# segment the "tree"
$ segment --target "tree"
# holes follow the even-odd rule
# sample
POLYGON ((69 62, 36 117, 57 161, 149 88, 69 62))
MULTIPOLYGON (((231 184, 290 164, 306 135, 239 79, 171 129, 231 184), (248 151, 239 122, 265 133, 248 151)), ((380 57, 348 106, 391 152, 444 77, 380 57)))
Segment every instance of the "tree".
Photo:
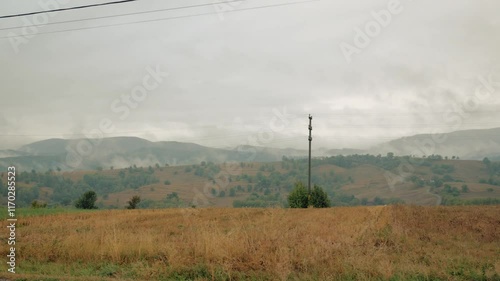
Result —
POLYGON ((166 198, 166 200, 179 200, 179 197, 177 192, 173 192, 169 194, 168 194, 166 198))
POLYGON ((36 200, 34 200, 31 204, 31 208, 36 209, 41 208, 45 208, 47 207, 47 203, 40 203, 36 200))
POLYGON ((168 194, 164 200, 165 205, 163 206, 166 207, 170 208, 172 207, 176 208, 177 207, 182 207, 184 203, 182 200, 181 201, 177 192, 173 192, 169 194, 168 194))
POLYGON ((377 197, 374 198, 374 205, 384 205, 385 203, 384 199, 381 198, 377 196, 377 197))
POLYGON ((491 162, 486 156, 483 160, 483 163, 488 166, 492 163, 491 162))
POLYGON ((137 205, 139 204, 141 200, 140 196, 134 195, 136 196, 134 196, 126 203, 130 204, 127 206, 127 209, 136 209, 137 205))
POLYGON ((309 205, 311 205, 316 208, 326 208, 330 207, 330 201, 326 192, 320 187, 316 185, 315 185, 312 190, 309 202, 309 205))
POLYGON ((294 188, 290 193, 288 197, 288 202, 290 207, 293 208, 307 208, 308 206, 308 193, 306 189, 302 183, 301 182, 297 182, 294 188))
POLYGON ((80 209, 97 209, 97 207, 95 205, 95 203, 97 199, 97 194, 93 191, 87 191, 77 200, 75 206, 80 209))
POLYGON ((361 205, 365 206, 368 205, 368 199, 366 198, 362 198, 361 201, 361 205))

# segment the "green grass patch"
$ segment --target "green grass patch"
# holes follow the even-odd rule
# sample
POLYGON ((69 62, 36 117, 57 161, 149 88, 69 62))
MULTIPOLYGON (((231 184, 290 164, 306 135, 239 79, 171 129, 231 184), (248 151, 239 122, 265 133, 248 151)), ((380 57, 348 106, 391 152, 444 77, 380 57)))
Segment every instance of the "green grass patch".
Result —
MULTIPOLYGON (((101 263, 90 264, 82 263, 63 264, 59 263, 43 263, 24 261, 19 273, 24 277, 13 280, 44 280, 48 281, 81 279, 96 280, 154 280, 171 281, 204 280, 227 281, 233 280, 266 281, 277 280, 277 276, 262 272, 254 271, 246 272, 228 271, 218 266, 202 264, 198 264, 191 267, 179 268, 172 268, 167 265, 163 266, 149 264, 144 261, 139 264, 123 264, 101 263), (35 276, 30 279, 30 275, 35 276)), ((377 274, 355 270, 342 273, 323 274, 310 272, 298 273, 290 273, 286 279, 290 281, 327 281, 331 280, 350 281, 358 280, 377 281, 418 281, 471 280, 500 281, 500 276, 496 274, 484 274, 484 272, 477 272, 463 264, 459 264, 446 274, 425 274, 414 272, 399 272, 390 277, 383 277, 377 274)))
MULTIPOLYGON (((16 218, 40 216, 53 215, 60 214, 83 213, 94 212, 97 210, 87 210, 72 208, 67 208, 59 207, 55 208, 15 208, 16 218)), ((3 206, 0 209, 0 220, 4 220, 8 218, 8 211, 7 207, 3 206)))

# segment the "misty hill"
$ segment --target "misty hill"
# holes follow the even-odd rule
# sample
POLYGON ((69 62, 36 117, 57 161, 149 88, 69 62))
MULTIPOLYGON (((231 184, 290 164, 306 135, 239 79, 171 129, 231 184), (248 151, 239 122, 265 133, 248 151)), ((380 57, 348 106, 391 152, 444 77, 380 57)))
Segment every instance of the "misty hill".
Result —
POLYGON ((54 169, 70 170, 74 169, 83 170, 102 168, 123 168, 135 165, 137 166, 174 165, 199 164, 201 161, 220 163, 227 161, 247 162, 254 161, 267 162, 280 160, 284 156, 307 156, 307 151, 248 146, 239 146, 234 149, 225 149, 205 147, 197 144, 169 141, 153 142, 135 137, 115 137, 99 139, 50 139, 36 142, 23 146, 17 151, 11 151, 0 156, 0 168, 4 169, 9 165, 15 165, 20 170, 43 170, 54 169))
POLYGON ((11 150, 0 150, 0 158, 15 157, 28 155, 28 153, 22 152, 23 151, 11 150))
POLYGON ((489 129, 465 130, 442 134, 422 134, 409 137, 405 137, 385 143, 370 149, 370 153, 377 154, 379 153, 384 154, 388 152, 393 152, 398 155, 415 155, 420 157, 424 155, 438 154, 450 157, 457 156, 462 159, 475 160, 481 160, 485 157, 492 159, 500 159, 500 128, 489 129))
POLYGON ((52 155, 65 154, 68 152, 67 147, 70 147, 76 151, 78 145, 80 145, 82 150, 87 148, 89 143, 91 148, 91 149, 98 153, 109 154, 135 150, 152 145, 154 143, 147 140, 135 137, 112 137, 114 138, 92 139, 49 139, 36 142, 23 146, 18 150, 33 155, 52 155))
MULTIPOLYGON (((100 168, 123 168, 131 166, 180 165, 198 164, 202 161, 220 163, 228 161, 247 162, 268 162, 279 161, 283 156, 300 158, 308 156, 307 150, 290 149, 284 149, 243 145, 233 149, 211 148, 192 143, 186 143, 171 141, 154 142, 135 137, 115 137, 99 139, 51 139, 35 142, 24 146, 17 150, 0 150, 0 169, 5 169, 9 165, 15 165, 21 170, 46 170, 59 168, 63 170, 83 170, 100 168)), ((467 130, 437 135, 424 134, 401 138, 382 144, 367 150, 351 149, 326 149, 322 148, 313 152, 313 156, 349 155, 358 154, 385 154, 391 151, 397 155, 413 155, 419 157, 425 155, 438 154, 450 157, 457 156, 461 159, 480 160, 486 157, 492 160, 500 160, 500 128, 477 130, 467 130)))
POLYGON ((329 156, 340 155, 348 155, 361 154, 365 154, 366 152, 366 150, 356 149, 342 148, 344 149, 334 149, 326 150, 324 153, 324 154, 329 156))

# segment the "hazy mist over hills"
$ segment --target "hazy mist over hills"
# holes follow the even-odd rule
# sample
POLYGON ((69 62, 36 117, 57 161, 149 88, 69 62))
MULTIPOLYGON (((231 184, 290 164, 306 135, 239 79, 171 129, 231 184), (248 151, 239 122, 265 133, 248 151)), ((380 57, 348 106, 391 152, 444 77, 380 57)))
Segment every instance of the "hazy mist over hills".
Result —
MULTIPOLYGON (((99 139, 50 139, 33 143, 23 146, 17 150, 0 150, 0 166, 17 165, 21 169, 29 170, 33 169, 44 170, 60 168, 64 170, 107 168, 123 168, 135 165, 140 166, 200 164, 203 160, 218 163, 229 161, 244 162, 259 162, 280 161, 283 156, 292 157, 306 157, 308 153, 307 148, 307 141, 304 142, 304 149, 284 149, 258 146, 242 145, 229 149, 212 148, 192 143, 166 141, 154 142, 135 137, 116 137, 99 139)), ((486 157, 494 160, 500 157, 500 128, 492 129, 459 131, 446 134, 430 134, 410 136, 390 141, 377 146, 360 149, 334 149, 318 148, 314 146, 313 157, 359 154, 385 154, 391 151, 397 155, 411 155, 420 157, 437 154, 451 158, 455 156, 461 159, 480 160, 486 157)))
POLYGON ((446 134, 425 134, 406 137, 388 142, 374 147, 368 151, 382 153, 393 152, 399 155, 414 155, 419 157, 434 154, 438 154, 449 157, 458 156, 462 159, 480 160, 486 157, 496 157, 500 156, 500 128, 492 128, 494 129, 476 130, 471 130, 459 131, 446 134))

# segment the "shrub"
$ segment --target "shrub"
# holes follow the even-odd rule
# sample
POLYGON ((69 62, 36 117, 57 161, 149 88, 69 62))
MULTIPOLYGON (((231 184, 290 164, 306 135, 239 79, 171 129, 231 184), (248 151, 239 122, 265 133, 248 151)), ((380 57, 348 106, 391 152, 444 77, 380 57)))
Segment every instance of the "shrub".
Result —
POLYGON ((293 208, 307 208, 308 206, 308 193, 306 189, 301 182, 297 182, 299 183, 296 183, 295 187, 291 192, 288 197, 288 202, 290 207, 293 208))
POLYGON ((77 200, 75 204, 76 208, 83 209, 97 209, 97 207, 95 205, 95 203, 97 199, 97 194, 93 191, 87 191, 77 200))
POLYGON ((136 196, 134 196, 126 203, 130 204, 127 206, 127 209, 136 209, 137 205, 139 204, 141 200, 140 196, 134 195, 136 196))
POLYGON ((320 187, 315 185, 312 191, 311 190, 311 195, 309 199, 309 204, 316 208, 325 208, 330 207, 330 201, 328 198, 328 196, 324 190, 320 187))
POLYGON ((325 191, 320 187, 315 185, 312 190, 310 195, 304 186, 300 181, 295 186, 295 187, 289 195, 288 198, 289 206, 292 208, 307 208, 308 206, 312 206, 316 208, 325 208, 330 206, 330 201, 325 191))
POLYGON ((385 200, 377 196, 377 197, 374 198, 374 205, 384 205, 386 204, 385 200))
POLYGON ((47 207, 47 203, 40 203, 36 200, 34 200, 31 204, 31 208, 36 209, 41 208, 45 208, 47 207))
POLYGON ((448 173, 450 173, 454 172, 455 168, 453 165, 440 164, 442 165, 434 165, 431 169, 433 173, 441 175, 448 173))

